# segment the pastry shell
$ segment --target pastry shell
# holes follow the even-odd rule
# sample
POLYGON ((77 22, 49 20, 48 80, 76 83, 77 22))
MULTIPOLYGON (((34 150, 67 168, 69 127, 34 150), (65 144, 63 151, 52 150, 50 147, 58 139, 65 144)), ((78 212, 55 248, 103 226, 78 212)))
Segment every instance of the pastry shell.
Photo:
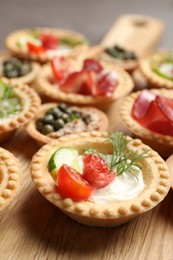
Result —
POLYGON ((37 93, 31 88, 27 85, 11 85, 14 89, 16 96, 18 96, 22 103, 22 111, 18 113, 11 118, 7 118, 5 121, 1 120, 0 121, 0 142, 6 141, 9 137, 11 137, 16 129, 25 124, 35 116, 40 105, 41 101, 37 93))
MULTIPOLYGON (((120 114, 123 121, 125 125, 136 137, 140 138, 143 142, 151 147, 155 150, 161 155, 165 158, 172 154, 173 146, 173 137, 171 136, 161 134, 144 127, 135 120, 131 115, 132 108, 135 101, 138 96, 140 95, 141 91, 140 91, 133 93, 127 97, 126 98, 121 108, 120 114)), ((152 89, 151 91, 159 95, 164 96, 168 98, 173 98, 173 90, 161 89, 152 89)))
POLYGON ((14 156, 13 154, 6 150, 2 148, 0 148, 0 211, 2 211, 12 200, 16 194, 19 188, 20 184, 21 173, 20 166, 18 161, 14 156))
MULTIPOLYGON (((38 144, 42 146, 43 145, 55 139, 55 138, 45 135, 40 132, 36 129, 36 123, 37 119, 43 116, 46 112, 48 110, 51 108, 55 107, 59 104, 55 103, 46 103, 48 104, 43 104, 39 109, 37 113, 37 116, 29 122, 26 126, 26 130, 29 135, 34 139, 35 139, 38 144)), ((108 119, 105 113, 101 111, 96 108, 92 107, 82 107, 81 110, 86 110, 86 109, 91 111, 91 113, 95 113, 98 115, 99 119, 97 131, 103 131, 107 130, 108 126, 108 119)))
MULTIPOLYGON (((25 75, 20 77, 12 78, 8 78, 3 75, 2 76, 2 72, 0 72, 0 77, 3 81, 4 80, 8 81, 9 84, 29 84, 35 79, 40 67, 38 63, 34 62, 31 62, 31 71, 25 75)), ((13 55, 7 52, 3 51, 1 52, 0 53, 0 67, 3 62, 3 61, 7 60, 12 57, 13 57, 13 55)))
POLYGON ((61 197, 55 190, 55 182, 48 171, 47 166, 52 153, 60 147, 72 146, 78 149, 81 154, 84 148, 91 146, 101 152, 110 153, 112 149, 110 144, 105 142, 106 131, 103 133, 95 131, 88 133, 83 133, 76 135, 71 135, 63 137, 44 146, 33 156, 30 168, 31 176, 34 183, 43 196, 57 207, 68 216, 81 223, 91 226, 112 227, 110 226, 120 225, 145 212, 153 208, 161 201, 162 201, 168 192, 170 187, 170 177, 166 163, 163 160, 157 153, 137 139, 131 140, 128 145, 131 152, 135 153, 136 150, 143 151, 148 150, 148 157, 140 160, 142 167, 145 185, 144 189, 138 197, 134 199, 123 201, 116 201, 104 204, 97 204, 89 201, 75 202, 69 198, 63 199, 61 197))
MULTIPOLYGON (((95 97, 72 93, 66 93, 60 90, 54 85, 50 82, 51 78, 52 80, 54 79, 51 67, 49 64, 44 65, 40 71, 34 83, 33 84, 34 89, 43 97, 46 97, 48 100, 53 101, 59 101, 71 104, 74 104, 82 106, 95 106, 103 110, 104 109, 108 108, 111 103, 120 98, 127 95, 127 94, 131 92, 134 86, 134 83, 132 79, 127 72, 126 73, 123 69, 116 66, 107 62, 101 62, 101 66, 108 71, 115 71, 118 77, 118 82, 114 92, 112 96, 111 97, 103 96, 99 96, 95 97)), ((81 68, 81 63, 72 61, 74 67, 79 68, 81 68)))
POLYGON ((163 50, 158 50, 154 51, 151 51, 142 56, 139 60, 139 69, 142 74, 148 82, 150 88, 160 88, 173 89, 173 81, 168 79, 166 79, 158 75, 154 72, 152 71, 151 67, 152 63, 156 63, 168 56, 173 51, 163 50))
MULTIPOLYGON (((52 56, 45 52, 46 53, 39 53, 37 54, 31 53, 26 50, 21 49, 16 45, 17 41, 20 37, 25 35, 27 34, 29 29, 25 29, 21 30, 15 31, 8 35, 5 41, 5 44, 8 50, 17 56, 35 61, 37 61, 41 63, 45 63, 51 60, 52 56)), ((43 28, 39 27, 34 29, 38 30, 38 31, 54 35, 56 37, 63 37, 65 36, 72 37, 78 40, 82 40, 85 42, 84 43, 77 46, 73 47, 69 55, 72 58, 76 58, 84 51, 88 48, 88 44, 85 37, 82 34, 72 31, 59 28, 43 28)))
POLYGON ((138 64, 138 61, 136 60, 122 60, 111 57, 111 56, 104 52, 105 48, 104 46, 98 45, 96 46, 94 46, 87 50, 86 50, 85 54, 85 58, 93 58, 97 59, 101 61, 106 61, 111 63, 117 66, 121 67, 129 73, 132 73, 136 68, 138 64))

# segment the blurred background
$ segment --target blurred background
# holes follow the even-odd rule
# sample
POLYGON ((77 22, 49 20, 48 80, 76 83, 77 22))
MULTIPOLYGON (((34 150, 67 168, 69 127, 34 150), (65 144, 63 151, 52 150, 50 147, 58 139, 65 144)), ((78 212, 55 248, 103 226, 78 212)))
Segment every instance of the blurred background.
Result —
POLYGON ((23 28, 32 28, 37 26, 60 27, 74 30, 82 33, 90 40, 92 44, 96 44, 100 42, 118 16, 125 14, 141 14, 157 18, 163 21, 165 25, 165 31, 164 36, 158 47, 171 48, 173 39, 172 34, 173 8, 173 0, 118 0, 43 0, 0 0, 0 48, 4 48, 4 38, 12 31, 23 28))

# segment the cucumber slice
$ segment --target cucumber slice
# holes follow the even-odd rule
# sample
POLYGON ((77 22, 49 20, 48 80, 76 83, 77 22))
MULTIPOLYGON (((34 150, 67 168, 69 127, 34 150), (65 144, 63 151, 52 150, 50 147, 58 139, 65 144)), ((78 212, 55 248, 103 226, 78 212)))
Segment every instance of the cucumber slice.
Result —
POLYGON ((1 80, 0 85, 0 99, 3 99, 4 96, 6 91, 6 84, 4 84, 1 80))
POLYGON ((74 158, 78 156, 78 150, 74 148, 70 147, 61 147, 53 153, 48 163, 48 167, 49 171, 53 176, 57 176, 56 175, 59 169, 62 165, 62 164, 66 164, 70 166, 71 166, 71 164, 74 159, 74 158))

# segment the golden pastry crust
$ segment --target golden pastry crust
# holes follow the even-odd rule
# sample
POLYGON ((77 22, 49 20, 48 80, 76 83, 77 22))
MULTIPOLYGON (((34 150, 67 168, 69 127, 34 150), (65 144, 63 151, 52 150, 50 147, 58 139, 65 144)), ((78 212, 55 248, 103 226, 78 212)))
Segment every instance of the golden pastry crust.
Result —
POLYGON ((95 131, 89 133, 83 133, 76 135, 71 135, 63 137, 44 146, 33 156, 30 169, 31 171, 31 176, 34 183, 43 196, 56 206, 67 215, 81 223, 92 226, 103 226, 108 227, 122 224, 143 213, 144 212, 149 210, 156 206, 166 195, 170 187, 170 178, 167 166, 166 164, 160 156, 150 148, 137 139, 128 139, 132 141, 127 145, 133 154, 137 150, 142 152, 148 149, 148 157, 141 159, 142 169, 145 185, 144 189, 138 197, 134 199, 123 201, 116 201, 104 204, 97 204, 89 201, 75 202, 69 198, 63 199, 61 197, 55 190, 55 182, 48 171, 47 165, 50 158, 54 151, 61 147, 71 146, 77 148, 81 154, 84 148, 91 146, 101 152, 106 153, 111 153, 112 149, 110 144, 105 142, 106 131, 103 133, 95 131))
MULTIPOLYGON (((143 140, 143 142, 150 146, 155 150, 159 152, 162 156, 166 157, 172 153, 173 145, 173 137, 171 136, 165 135, 158 133, 157 133, 146 128, 139 124, 131 115, 132 108, 135 101, 138 96, 140 95, 141 91, 140 91, 133 93, 126 98, 121 108, 120 114, 123 121, 126 127, 134 134, 139 138, 143 140)), ((169 98, 173 98, 173 90, 161 89, 152 89, 151 91, 162 96, 168 97, 169 98)))
POLYGON ((0 142, 7 140, 11 135, 12 133, 13 135, 14 130, 25 124, 35 116, 39 107, 41 102, 39 97, 38 95, 33 89, 26 85, 10 85, 14 87, 14 92, 16 95, 21 101, 22 107, 22 111, 17 113, 17 114, 10 118, 8 118, 4 120, 0 120, 0 142))
MULTIPOLYGON (((17 44, 16 44, 19 38, 27 34, 29 29, 22 29, 24 30, 19 30, 11 33, 6 37, 5 43, 6 47, 15 55, 24 58, 40 62, 41 63, 45 63, 51 60, 52 56, 45 52, 46 53, 37 53, 39 54, 30 53, 26 50, 25 50, 18 48, 17 44)), ((82 40, 85 42, 84 43, 77 46, 73 47, 69 55, 71 58, 75 58, 88 48, 88 44, 85 37, 82 34, 72 31, 59 28, 46 28, 37 27, 39 28, 35 28, 35 30, 53 35, 56 37, 63 37, 65 36, 72 37, 78 40, 82 40)))
POLYGON ((17 192, 19 188, 20 184, 21 172, 18 160, 15 158, 13 154, 6 150, 2 148, 0 148, 0 211, 2 211, 10 202, 13 199, 17 192))
MULTIPOLYGON (((43 104, 39 109, 37 113, 37 116, 26 125, 26 130, 27 132, 32 138, 36 140, 38 144, 42 146, 43 145, 55 139, 56 138, 50 137, 52 136, 47 136, 43 134, 36 129, 36 123, 37 119, 43 116, 46 112, 49 109, 57 106, 57 103, 46 103, 48 104, 43 104)), ((90 110, 92 114, 92 112, 97 114, 100 120, 98 126, 97 131, 103 131, 107 130, 108 126, 108 119, 105 113, 95 108, 91 107, 84 107, 79 109, 84 110, 88 109, 87 110, 87 111, 90 110)))
MULTIPOLYGON (((118 82, 114 92, 112 96, 111 97, 103 96, 98 96, 96 97, 70 93, 66 93, 60 90, 56 87, 56 85, 51 84, 51 78, 53 81, 53 76, 51 67, 48 64, 43 66, 38 75, 33 85, 34 89, 39 92, 38 93, 47 98, 51 101, 58 101, 65 102, 70 104, 74 104, 86 106, 88 105, 91 106, 95 106, 101 109, 105 109, 106 108, 114 101, 126 95, 131 92, 134 86, 133 80, 132 79, 127 72, 126 72, 122 69, 112 64, 105 62, 102 61, 101 64, 107 71, 115 71, 118 77, 118 82)), ((81 65, 81 63, 72 61, 73 65, 80 69, 81 65)))
MULTIPOLYGON (((12 78, 8 78, 3 75, 1 69, 0 70, 0 77, 3 81, 4 80, 8 81, 9 84, 28 84, 32 82, 36 77, 38 72, 39 72, 40 67, 38 63, 34 62, 31 62, 31 71, 25 75, 20 77, 12 78)), ((12 57, 14 56, 6 51, 2 51, 1 53, 0 51, 0 68, 2 65, 3 61, 7 60, 12 57)))
POLYGON ((98 45, 96 46, 89 48, 91 49, 86 50, 85 54, 85 58, 93 58, 97 59, 101 61, 106 61, 111 63, 117 66, 121 67, 128 72, 131 73, 135 70, 138 64, 137 60, 122 60, 114 58, 104 52, 105 48, 105 47, 98 45))
POLYGON ((142 56, 139 61, 139 69, 140 71, 146 79, 148 81, 150 89, 151 88, 162 88, 173 89, 173 81, 166 79, 158 75, 154 72, 152 71, 151 66, 153 64, 157 63, 165 58, 171 54, 173 52, 169 50, 158 50, 156 51, 151 51, 142 56))

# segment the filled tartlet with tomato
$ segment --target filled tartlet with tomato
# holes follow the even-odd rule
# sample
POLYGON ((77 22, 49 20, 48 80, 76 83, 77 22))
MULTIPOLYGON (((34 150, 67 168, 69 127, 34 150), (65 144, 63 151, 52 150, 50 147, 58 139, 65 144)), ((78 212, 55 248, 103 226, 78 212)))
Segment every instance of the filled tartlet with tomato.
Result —
POLYGON ((106 62, 100 62, 94 59, 86 59, 80 62, 64 58, 55 57, 51 62, 52 63, 43 66, 34 83, 34 87, 38 93, 49 100, 60 101, 72 104, 85 105, 91 105, 99 107, 103 109, 117 99, 128 94, 132 90, 134 85, 132 80, 128 73, 122 69, 116 66, 106 62))
POLYGON ((127 97, 122 107, 121 112, 121 116, 127 128, 133 133, 140 138, 163 156, 166 157, 172 153, 173 145, 173 90, 160 89, 160 90, 153 89, 151 90, 145 90, 134 93, 127 97))
POLYGON ((150 88, 160 88, 173 89, 173 52, 168 50, 157 50, 149 52, 141 57, 139 61, 139 68, 141 72, 145 78, 148 82, 150 88))
POLYGON ((156 206, 166 195, 170 187, 170 178, 167 166, 161 157, 138 139, 132 139, 119 132, 115 133, 103 133, 94 131, 89 133, 81 133, 77 135, 71 135, 63 137, 44 146, 33 156, 31 164, 31 176, 34 183, 43 196, 56 206, 67 215, 80 223, 92 226, 113 226, 122 224, 143 213, 156 206))
POLYGON ((11 153, 5 149, 1 148, 0 149, 0 211, 1 211, 6 208, 15 196, 19 188, 20 184, 21 172, 19 162, 12 153, 11 153))
POLYGON ((18 56, 37 61, 43 63, 47 62, 55 56, 70 56, 75 58, 80 55, 82 51, 88 48, 88 41, 82 34, 75 32, 63 29, 55 28, 41 28, 37 27, 39 28, 21 30, 10 33, 7 37, 5 42, 8 49, 14 54, 18 56))
POLYGON ((121 67, 128 72, 131 73, 136 69, 138 62, 138 58, 137 54, 130 50, 128 50, 125 48, 121 46, 117 45, 115 45, 107 47, 99 45, 92 47, 85 52, 86 57, 90 58, 94 58, 102 61, 106 61, 121 67))
POLYGON ((64 103, 47 103, 40 106, 39 110, 37 112, 37 116, 29 122, 26 126, 26 131, 39 145, 43 145, 51 141, 66 135, 77 133, 95 131, 93 130, 99 131, 103 131, 107 130, 108 124, 108 119, 105 113, 96 108, 92 107, 85 107, 69 106, 64 103))
POLYGON ((8 81, 0 81, 0 142, 2 142, 6 140, 10 137, 11 137, 15 130, 21 126, 25 124, 34 117, 39 107, 41 102, 39 97, 37 93, 27 85, 13 85, 8 83, 8 81))
POLYGON ((0 52, 0 78, 3 79, 4 79, 10 83, 15 84, 30 84, 35 79, 37 74, 39 70, 39 66, 38 63, 32 62, 29 61, 25 59, 21 59, 10 54, 10 53, 3 51, 5 52, 0 52))

